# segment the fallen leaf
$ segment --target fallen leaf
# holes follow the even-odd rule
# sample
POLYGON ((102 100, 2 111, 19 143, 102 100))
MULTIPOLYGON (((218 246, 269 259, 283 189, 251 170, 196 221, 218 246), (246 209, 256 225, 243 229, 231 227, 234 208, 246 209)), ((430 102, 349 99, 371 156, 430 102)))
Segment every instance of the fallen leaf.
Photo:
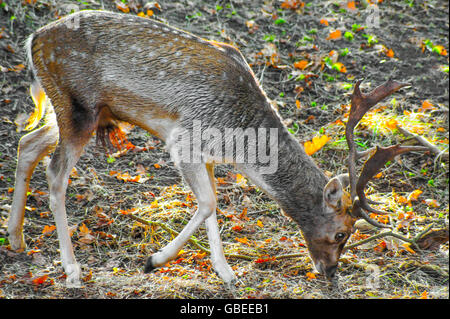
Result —
POLYGON ((115 3, 117 9, 125 13, 129 13, 130 11, 130 10, 127 4, 124 3, 118 0, 116 0, 115 3))
POLYGON ((295 68, 303 70, 308 66, 309 62, 306 60, 300 60, 302 61, 295 62, 294 65, 295 68))
POLYGON ((431 207, 436 208, 440 206, 440 203, 435 199, 425 199, 425 202, 427 206, 431 207))
POLYGON ((238 185, 239 186, 244 188, 247 187, 247 181, 245 177, 238 173, 237 175, 236 173, 236 182, 238 185))
POLYGON ((33 284, 37 286, 41 285, 48 279, 48 275, 47 274, 36 278, 32 280, 33 284))
POLYGON ((311 272, 307 272, 306 275, 308 281, 315 279, 316 279, 316 275, 315 274, 311 272))
POLYGON ((243 230, 243 227, 239 225, 236 225, 232 227, 232 230, 239 232, 243 230))
POLYGON ((332 65, 332 67, 333 69, 338 71, 342 73, 346 73, 347 72, 346 67, 342 64, 344 63, 338 62, 337 62, 332 65))
POLYGON ((322 24, 326 26, 329 26, 329 24, 328 20, 323 18, 323 19, 320 20, 320 24, 322 24))
POLYGON ((418 197, 423 193, 423 191, 419 189, 417 189, 415 190, 409 194, 408 198, 408 202, 415 201, 417 201, 418 197))
POLYGON ((418 111, 421 112, 428 110, 434 109, 435 108, 432 103, 427 100, 425 100, 422 102, 422 106, 421 106, 418 111))
POLYGON ((240 243, 249 245, 248 239, 247 237, 239 238, 235 237, 237 238, 234 239, 240 243))
POLYGON ((340 30, 337 30, 330 32, 328 38, 327 36, 326 40, 337 40, 341 38, 342 36, 342 34, 340 30))
POLYGON ((355 1, 348 1, 346 5, 347 9, 349 9, 351 11, 355 11, 357 10, 356 6, 355 1))
POLYGON ((91 232, 87 226, 83 223, 79 228, 79 241, 85 244, 90 244, 94 242, 95 238, 95 237, 91 235, 91 232))
POLYGON ((48 226, 49 225, 45 225, 42 231, 42 234, 47 235, 48 235, 53 232, 56 228, 54 225, 48 226))
POLYGON ((395 55, 393 50, 391 49, 387 49, 385 52, 386 56, 388 56, 390 58, 394 58, 394 54, 395 55))
POLYGON ((286 0, 281 4, 281 8, 286 9, 288 9, 295 10, 304 6, 305 5, 303 1, 297 0, 286 0))
POLYGON ((407 251, 413 254, 417 254, 416 253, 411 247, 411 244, 409 243, 403 243, 401 246, 407 251))
POLYGON ((391 119, 386 122, 385 121, 385 125, 388 129, 392 130, 397 129, 398 121, 395 119, 391 119))
POLYGON ((309 155, 311 155, 313 154, 322 148, 331 138, 325 135, 323 135, 320 137, 317 136, 312 139, 312 141, 308 141, 304 143, 305 152, 309 155))

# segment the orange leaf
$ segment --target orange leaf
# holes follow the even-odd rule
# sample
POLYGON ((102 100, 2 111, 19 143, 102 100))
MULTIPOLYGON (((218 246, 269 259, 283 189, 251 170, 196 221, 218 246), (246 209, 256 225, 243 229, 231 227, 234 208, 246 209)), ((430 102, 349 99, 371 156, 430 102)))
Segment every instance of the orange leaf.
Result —
POLYGON ((405 243, 401 245, 403 246, 401 247, 406 248, 404 249, 413 254, 417 253, 412 249, 411 250, 410 243, 405 243))
POLYGON ((333 69, 337 69, 338 71, 342 73, 346 73, 346 67, 342 64, 344 63, 338 62, 337 62, 333 64, 333 69))
POLYGON ((316 275, 314 273, 308 272, 306 274, 307 280, 311 280, 316 279, 316 275))
POLYGON ((383 173, 381 172, 377 174, 373 177, 376 179, 378 179, 382 177, 383 175, 383 173))
POLYGON ((419 189, 417 189, 410 193, 410 195, 408 197, 408 201, 417 201, 418 197, 424 192, 419 189))
POLYGON ((42 284, 48 279, 48 275, 43 275, 43 276, 36 278, 32 280, 33 284, 37 285, 41 285, 42 284))
POLYGON ((239 186, 243 187, 247 187, 247 182, 245 178, 245 177, 238 173, 237 175, 236 173, 236 182, 239 186))
POLYGON ((376 245, 373 249, 377 252, 381 252, 385 250, 387 246, 385 241, 380 242, 377 246, 376 245))
POLYGON ((249 245, 248 240, 248 238, 247 237, 239 238, 235 237, 237 238, 234 239, 240 243, 249 245))
POLYGON ((328 136, 324 135, 320 137, 314 137, 311 142, 309 141, 305 142, 304 146, 305 150, 305 151, 308 155, 312 155, 313 154, 322 148, 330 139, 328 136))
POLYGON ((294 63, 294 67, 298 69, 304 70, 307 66, 309 62, 306 60, 302 60, 294 63))
POLYGON ((320 24, 322 24, 326 26, 329 26, 329 24, 328 20, 323 18, 323 19, 320 20, 320 24))
POLYGON ((13 71, 17 73, 18 73, 24 69, 25 67, 25 65, 21 64, 17 64, 19 65, 16 65, 12 68, 8 69, 9 71, 13 71))
POLYGON ((299 100, 297 100, 295 101, 297 109, 300 109, 301 108, 301 104, 299 100))
POLYGON ((432 103, 427 100, 426 100, 422 102, 422 106, 419 108, 419 112, 422 112, 426 110, 434 109, 434 107, 432 103))
POLYGON ((128 6, 129 5, 127 5, 120 1, 116 0, 115 2, 116 6, 117 9, 125 13, 128 13, 130 10, 128 6))
POLYGON ((388 58, 393 58, 394 56, 394 51, 391 49, 389 49, 385 51, 386 56, 390 57, 388 58))
POLYGON ((257 226, 261 228, 263 228, 263 224, 259 219, 257 222, 257 226))
POLYGON ((393 130, 397 128, 398 122, 396 119, 391 119, 385 123, 385 125, 388 129, 393 130))
POLYGON ((436 208, 440 206, 439 202, 435 199, 425 199, 425 204, 426 202, 427 206, 431 207, 436 208))
POLYGON ((239 232, 243 230, 243 227, 239 225, 236 225, 232 227, 232 230, 239 232))
POLYGON ((158 201, 156 199, 150 204, 150 208, 158 208, 159 206, 158 201))
POLYGON ((337 31, 330 32, 328 37, 325 39, 330 40, 337 40, 341 38, 342 36, 341 31, 339 30, 335 30, 337 31))
POLYGON ((46 225, 45 225, 42 231, 42 234, 46 235, 49 234, 55 230, 57 228, 53 225, 50 226, 46 225))
POLYGON ((87 226, 83 223, 79 228, 80 236, 84 236, 85 235, 90 234, 91 231, 89 230, 87 226))
POLYGON ((355 1, 348 1, 346 5, 348 9, 352 11, 357 10, 355 3, 355 1))
POLYGON ((303 7, 304 5, 303 1, 299 0, 286 0, 281 4, 281 8, 286 9, 290 9, 294 10, 300 8, 298 7, 303 7))

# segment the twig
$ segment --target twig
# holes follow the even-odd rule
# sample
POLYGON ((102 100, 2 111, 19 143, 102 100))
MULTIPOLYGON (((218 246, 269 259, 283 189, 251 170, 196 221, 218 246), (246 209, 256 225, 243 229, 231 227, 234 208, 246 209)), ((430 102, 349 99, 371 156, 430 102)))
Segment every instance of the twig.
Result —
POLYGON ((416 249, 420 249, 417 244, 417 241, 431 229, 433 225, 433 223, 429 225, 421 232, 413 238, 407 238, 391 230, 391 231, 382 232, 370 237, 350 245, 344 247, 343 251, 345 251, 349 249, 351 249, 377 239, 389 236, 397 238, 401 240, 409 243, 413 245, 416 249))
MULTIPOLYGON (((158 226, 170 233, 177 235, 179 234, 179 232, 167 226, 166 224, 152 221, 149 221, 132 214, 125 214, 124 216, 137 221, 143 224, 151 226, 158 226)), ((210 251, 202 245, 199 242, 199 241, 192 237, 189 240, 193 245, 202 251, 209 253, 210 253, 210 251)))
POLYGON ((437 158, 441 157, 443 160, 447 161, 449 160, 449 156, 448 152, 443 151, 431 143, 423 137, 409 131, 403 128, 398 124, 397 125, 397 129, 404 135, 408 137, 412 137, 413 138, 422 145, 426 147, 432 152, 437 155, 437 158))

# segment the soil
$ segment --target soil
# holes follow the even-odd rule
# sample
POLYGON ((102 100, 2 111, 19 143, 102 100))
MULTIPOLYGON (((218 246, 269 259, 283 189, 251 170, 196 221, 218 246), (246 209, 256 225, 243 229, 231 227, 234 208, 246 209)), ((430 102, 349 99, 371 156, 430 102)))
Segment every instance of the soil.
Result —
MULTIPOLYGON (((442 244, 432 245, 433 249, 419 250, 391 237, 380 238, 343 253, 336 280, 330 282, 314 272, 304 241, 295 223, 280 213, 278 206, 250 183, 235 183, 239 176, 230 165, 216 167, 219 205, 218 217, 229 262, 239 279, 232 289, 226 287, 212 269, 208 255, 192 243, 187 244, 176 260, 150 274, 143 273, 146 258, 170 241, 174 234, 161 225, 179 231, 196 209, 195 200, 165 151, 163 143, 139 128, 130 129, 127 138, 136 148, 110 158, 93 140, 87 147, 71 177, 66 203, 76 256, 83 270, 83 287, 78 289, 67 289, 60 260, 56 231, 43 232, 54 223, 48 207, 48 188, 45 176, 46 158, 37 166, 30 185, 24 229, 28 250, 22 254, 9 250, 6 233, 7 220, 12 198, 17 149, 25 121, 34 109, 28 91, 31 79, 23 47, 24 41, 33 31, 67 13, 66 9, 104 9, 117 12, 120 1, 92 0, 81 1, 25 0, 0 0, 0 298, 186 298, 199 299, 234 298, 448 298, 448 233, 442 244), (126 181, 125 173, 144 176, 147 181, 126 181), (131 213, 154 224, 145 224, 129 217, 131 213)), ((342 143, 342 131, 329 125, 344 118, 350 92, 345 86, 364 77, 363 90, 370 90, 390 78, 412 84, 392 96, 384 105, 394 106, 390 114, 401 116, 413 112, 424 112, 422 119, 428 129, 423 133, 441 149, 448 152, 448 55, 428 43, 448 51, 449 11, 447 1, 381 1, 375 6, 365 7, 369 1, 211 1, 201 0, 161 1, 158 8, 152 2, 144 10, 145 1, 126 1, 131 14, 153 10, 153 18, 209 39, 230 43, 238 47, 252 67, 262 86, 295 136, 302 142, 310 140, 324 130, 333 141, 312 156, 322 169, 333 174, 344 173, 346 150, 342 143), (337 58, 347 68, 344 74, 325 61, 337 58), (304 70, 294 67, 294 63, 304 60, 310 63, 304 70), (339 39, 327 39, 333 30, 343 31, 339 39), (433 108, 424 110, 424 101, 431 101, 433 108)), ((428 153, 405 155, 383 171, 383 177, 372 186, 384 199, 392 200, 420 188, 420 198, 402 206, 410 218, 398 232, 409 238, 416 236, 432 221, 434 229, 448 229, 448 163, 428 153)), ((382 136, 362 125, 360 137, 368 139, 370 144, 391 144, 402 139, 399 134, 382 136)), ((199 244, 207 246, 205 229, 201 228, 195 235, 199 244)), ((402 222, 397 212, 391 217, 397 225, 402 222)), ((353 237, 348 244, 357 242, 360 238, 353 237)), ((369 236, 380 231, 370 229, 369 236)))

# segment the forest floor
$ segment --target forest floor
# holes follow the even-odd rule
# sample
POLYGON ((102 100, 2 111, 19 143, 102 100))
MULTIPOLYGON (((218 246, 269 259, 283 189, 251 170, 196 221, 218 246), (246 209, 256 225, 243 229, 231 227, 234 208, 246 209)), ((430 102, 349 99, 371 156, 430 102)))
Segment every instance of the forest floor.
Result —
MULTIPOLYGON (((273 1, 212 1, 202 0, 158 1, 160 10, 154 4, 144 9, 140 1, 85 0, 81 1, 23 0, 0 0, 0 298, 187 298, 202 299, 225 298, 448 298, 449 259, 448 254, 449 183, 448 162, 441 154, 448 153, 449 65, 448 51, 449 11, 447 1, 273 1), (218 190, 218 218, 225 251, 238 280, 233 289, 227 289, 211 267, 205 228, 201 227, 175 260, 149 274, 143 274, 146 258, 169 242, 185 225, 196 209, 195 199, 164 150, 164 143, 139 128, 132 129, 126 137, 136 148, 109 157, 91 141, 71 175, 66 203, 76 257, 82 268, 83 280, 81 289, 66 288, 54 222, 48 207, 48 188, 45 175, 48 156, 37 167, 30 184, 24 228, 28 250, 19 254, 9 249, 6 228, 13 193, 17 146, 26 120, 33 110, 33 103, 28 93, 31 78, 23 47, 25 39, 36 29, 67 14, 68 10, 105 9, 156 19, 208 39, 230 43, 239 48, 292 133, 302 143, 324 135, 331 139, 312 155, 319 167, 333 175, 345 172, 346 147, 343 124, 347 119, 351 93, 356 80, 364 78, 362 89, 367 92, 389 79, 411 83, 381 103, 369 113, 357 129, 357 143, 363 150, 376 144, 386 146, 405 139, 397 127, 422 136, 438 148, 440 155, 430 152, 406 154, 388 163, 368 189, 372 199, 385 202, 379 208, 390 212, 389 218, 379 220, 394 225, 394 233, 411 239, 427 230, 440 230, 442 235, 421 249, 395 237, 381 236, 347 250, 342 256, 336 280, 330 282, 315 272, 298 226, 282 214, 277 204, 228 165, 215 167, 218 190)), ((362 223, 347 244, 352 245, 386 230, 373 229, 362 223)))

